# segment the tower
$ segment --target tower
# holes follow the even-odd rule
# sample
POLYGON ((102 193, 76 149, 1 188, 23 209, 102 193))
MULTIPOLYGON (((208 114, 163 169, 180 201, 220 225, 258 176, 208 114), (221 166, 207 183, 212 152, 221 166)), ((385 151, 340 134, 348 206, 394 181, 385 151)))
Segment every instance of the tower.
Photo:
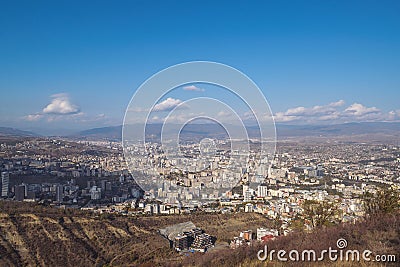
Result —
POLYGON ((57 185, 56 190, 56 200, 58 203, 62 203, 64 196, 64 190, 63 185, 57 185))
POLYGON ((1 187, 1 197, 8 197, 9 187, 9 173, 7 172, 2 172, 1 175, 2 186, 1 187))

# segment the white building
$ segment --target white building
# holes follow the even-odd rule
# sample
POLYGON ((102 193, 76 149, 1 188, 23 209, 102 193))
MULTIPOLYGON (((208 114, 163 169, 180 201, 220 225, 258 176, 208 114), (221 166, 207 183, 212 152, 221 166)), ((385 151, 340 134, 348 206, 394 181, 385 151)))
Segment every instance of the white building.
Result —
POLYGON ((250 190, 248 190, 244 192, 244 200, 242 201, 246 202, 250 202, 251 201, 252 191, 250 190))
POLYGON ((7 172, 2 172, 1 175, 1 186, 2 184, 1 191, 1 196, 4 197, 8 197, 9 187, 9 173, 7 172))
POLYGON ((97 200, 101 199, 101 188, 97 187, 98 186, 94 186, 90 189, 91 199, 93 200, 97 200))
POLYGON ((245 212, 253 212, 254 210, 253 204, 249 203, 245 205, 245 212))
POLYGON ((266 197, 268 193, 268 188, 266 184, 260 184, 257 189, 257 193, 258 197, 266 197))

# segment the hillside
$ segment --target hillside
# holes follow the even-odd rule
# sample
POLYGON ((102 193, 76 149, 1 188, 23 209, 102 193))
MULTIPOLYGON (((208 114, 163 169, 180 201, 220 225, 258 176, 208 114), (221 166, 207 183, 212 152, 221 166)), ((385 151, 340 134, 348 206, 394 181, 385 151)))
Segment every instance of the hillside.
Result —
POLYGON ((71 137, 81 139, 92 139, 96 140, 100 139, 115 140, 121 140, 122 132, 122 127, 120 126, 112 126, 108 127, 96 128, 85 130, 70 136, 71 137))
POLYGON ((29 131, 25 131, 13 128, 7 127, 0 127, 0 136, 5 136, 22 137, 27 137, 38 136, 37 134, 29 131))
MULTIPOLYGON (((0 201, 0 266, 193 266, 264 266, 265 262, 261 262, 256 258, 257 252, 264 246, 258 245, 232 250, 226 247, 226 242, 243 230, 248 229, 256 230, 259 226, 270 227, 271 223, 262 216, 254 213, 224 214, 204 214, 132 217, 105 215, 101 215, 75 210, 46 207, 35 204, 0 201), (204 254, 196 254, 188 256, 182 256, 170 249, 168 241, 158 233, 159 229, 173 224, 190 221, 210 234, 217 237, 218 248, 204 254)), ((370 250, 375 254, 396 254, 398 263, 400 255, 400 215, 392 214, 362 222, 320 229, 312 233, 299 232, 268 242, 268 249, 300 250, 313 249, 318 252, 329 247, 336 249, 336 241, 340 238, 345 238, 348 243, 347 249, 370 250)), ((328 262, 318 262, 311 266, 360 266, 360 263, 328 262)), ((380 266, 377 264, 361 262, 361 266, 380 266)), ((280 262, 275 262, 272 266, 285 266, 280 262)), ((302 264, 310 267, 310 262, 302 264)), ((388 266, 397 266, 393 263, 388 266)))
POLYGON ((158 234, 158 229, 180 222, 191 221, 197 226, 203 228, 208 234, 218 237, 217 244, 223 244, 243 229, 255 229, 262 226, 268 226, 268 221, 259 214, 234 214, 230 215, 214 214, 201 214, 189 215, 141 217, 137 218, 118 216, 97 216, 91 213, 75 210, 46 207, 35 204, 0 201, 0 266, 102 266, 106 265, 117 266, 158 266, 175 265, 179 263, 183 257, 169 248, 169 242, 158 234))
POLYGON ((325 261, 312 263, 313 262, 292 262, 294 261, 283 262, 277 261, 276 253, 273 262, 267 261, 262 262, 257 259, 257 253, 260 249, 264 249, 264 245, 262 244, 235 250, 227 250, 215 252, 211 252, 204 255, 194 255, 185 259, 180 266, 200 266, 204 267, 221 266, 244 266, 248 267, 263 266, 275 266, 333 266, 337 267, 344 266, 399 266, 400 256, 400 214, 384 214, 358 223, 352 224, 338 225, 326 228, 319 229, 311 233, 299 232, 292 233, 288 236, 280 237, 275 240, 268 242, 268 251, 275 250, 276 252, 284 249, 287 253, 292 250, 302 251, 307 250, 315 250, 318 258, 322 250, 331 248, 338 250, 337 243, 338 239, 346 239, 347 245, 343 250, 345 254, 347 250, 356 250, 360 251, 360 255, 364 250, 370 250, 372 253, 370 257, 372 261, 364 262, 360 256, 361 262, 343 261, 330 261, 328 255, 324 257, 325 261), (396 262, 386 262, 385 264, 374 262, 375 255, 396 255, 396 262))

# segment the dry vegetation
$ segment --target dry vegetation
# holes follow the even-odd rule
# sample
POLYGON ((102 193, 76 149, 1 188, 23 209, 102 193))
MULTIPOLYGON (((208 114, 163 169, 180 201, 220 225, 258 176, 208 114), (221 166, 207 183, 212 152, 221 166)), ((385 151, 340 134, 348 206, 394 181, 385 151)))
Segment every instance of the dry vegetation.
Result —
POLYGON ((97 216, 91 213, 76 210, 51 208, 34 204, 0 201, 0 266, 141 266, 157 266, 176 265, 182 262, 184 256, 179 255, 169 248, 169 242, 158 234, 158 229, 173 224, 190 220, 210 234, 218 238, 217 243, 221 244, 229 240, 241 230, 246 229, 255 229, 261 226, 268 226, 269 221, 257 214, 204 214, 140 217, 106 216, 97 216))
MULTIPOLYGON (((275 261, 273 262, 268 262, 268 266, 399 266, 400 256, 400 213, 392 214, 382 214, 365 220, 365 221, 354 224, 339 225, 320 228, 311 233, 297 232, 285 237, 281 237, 273 241, 268 242, 268 251, 274 249, 277 251, 281 249, 288 251, 295 249, 299 251, 312 249, 319 253, 324 249, 332 248, 337 250, 336 241, 340 238, 345 238, 348 243, 347 249, 352 250, 357 249, 362 252, 367 249, 373 252, 373 255, 396 255, 397 262, 388 264, 381 264, 369 262, 331 262, 325 257, 326 261, 312 264, 309 262, 299 263, 301 262, 284 263, 275 261)), ((203 255, 194 255, 185 259, 180 266, 265 266, 267 262, 260 262, 257 258, 257 252, 265 246, 256 244, 255 246, 234 250, 226 250, 215 253, 211 252, 203 255)))
MULTIPOLYGON (((261 262, 256 259, 257 252, 262 246, 254 246, 232 250, 221 246, 242 230, 271 226, 273 222, 269 221, 260 215, 252 213, 222 214, 202 214, 141 217, 128 217, 109 215, 98 216, 91 213, 75 210, 46 207, 35 204, 0 201, 0 266, 230 266, 265 266, 266 262, 261 262), (169 242, 158 234, 158 229, 173 224, 190 220, 217 238, 219 248, 206 253, 187 256, 180 255, 169 248, 169 242)), ((372 217, 354 225, 341 225, 320 228, 312 233, 297 232, 286 237, 282 237, 268 243, 269 249, 301 250, 312 249, 319 251, 329 247, 336 248, 336 239, 345 238, 349 243, 348 249, 370 250, 378 254, 395 254, 399 261, 400 253, 400 215, 394 213, 372 217)), ((342 266, 344 262, 334 263, 326 261, 311 266, 342 266)), ((373 264, 363 263, 347 263, 346 266, 374 266, 373 264)), ((284 266, 281 262, 268 263, 268 266, 284 266)), ((291 265, 298 267, 298 263, 291 265)), ((308 262, 303 266, 310 266, 308 262)))

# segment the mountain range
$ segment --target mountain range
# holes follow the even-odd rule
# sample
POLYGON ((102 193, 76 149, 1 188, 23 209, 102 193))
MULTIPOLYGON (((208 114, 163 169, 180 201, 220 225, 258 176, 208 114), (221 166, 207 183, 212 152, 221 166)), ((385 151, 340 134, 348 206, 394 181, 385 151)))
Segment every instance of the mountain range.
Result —
MULTIPOLYGON (((363 122, 361 123, 349 123, 330 125, 298 125, 276 124, 277 138, 303 137, 328 137, 343 136, 376 135, 400 137, 400 123, 378 122, 363 122)), ((213 137, 215 138, 227 136, 223 128, 216 124, 192 124, 185 126, 182 132, 183 137, 195 139, 207 137, 213 137)), ((80 132, 74 136, 78 138, 91 138, 120 140, 122 135, 122 126, 114 126, 110 127, 96 128, 80 132)), ((152 124, 147 126, 146 131, 146 135, 159 137, 162 129, 162 124, 152 124)), ((256 137, 258 132, 256 127, 252 126, 248 126, 247 129, 250 137, 256 137)))
MULTIPOLYGON (((298 125, 276 124, 277 137, 281 139, 293 137, 330 137, 339 136, 378 135, 385 136, 400 137, 400 123, 396 122, 361 122, 359 123, 349 123, 329 125, 298 125)), ((227 136, 223 128, 217 124, 190 124, 185 126, 181 134, 185 138, 195 139, 207 137, 212 138, 223 138, 227 136)), ((88 129, 71 135, 62 136, 75 139, 93 139, 114 140, 116 141, 121 140, 122 132, 122 125, 88 129)), ((30 131, 26 131, 13 128, 4 127, 0 127, 0 136, 8 136, 27 137, 42 136, 30 131)), ((162 127, 162 124, 149 124, 146 128, 146 136, 151 136, 156 139, 159 139, 162 127)), ((254 137, 258 135, 257 127, 251 126, 246 127, 250 137, 254 137)), ((130 126, 135 128, 135 125, 130 126)))
POLYGON ((0 136, 11 136, 24 137, 28 137, 39 136, 39 135, 30 131, 26 131, 13 128, 7 127, 0 127, 0 136))

